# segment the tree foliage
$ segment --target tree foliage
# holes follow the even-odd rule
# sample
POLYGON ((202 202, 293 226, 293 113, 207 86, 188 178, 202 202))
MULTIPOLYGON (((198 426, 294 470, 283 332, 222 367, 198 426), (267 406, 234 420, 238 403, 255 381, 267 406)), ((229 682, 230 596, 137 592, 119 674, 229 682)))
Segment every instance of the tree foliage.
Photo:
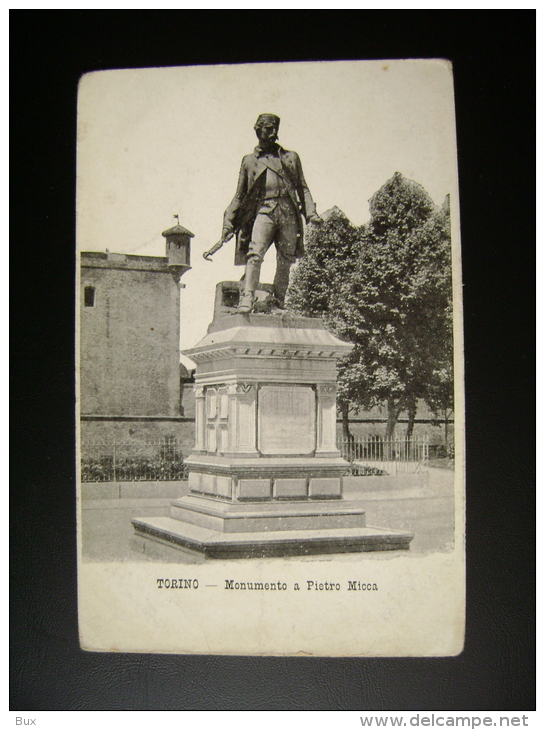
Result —
POLYGON ((299 314, 306 316, 328 315, 330 308, 331 295, 340 282, 353 273, 361 241, 361 232, 338 208, 334 207, 322 215, 324 221, 323 225, 309 227, 305 244, 306 253, 297 266, 287 294, 288 307, 299 314))
POLYGON ((348 403, 364 409, 386 402, 388 406, 387 438, 391 438, 401 412, 408 411, 409 419, 407 438, 411 437, 418 399, 424 399, 435 409, 452 399, 452 315, 450 244, 450 220, 447 200, 443 208, 437 208, 422 186, 397 173, 370 199, 370 224, 360 228, 355 227, 339 212, 329 218, 322 228, 313 231, 307 255, 298 268, 291 288, 290 299, 301 314, 326 314, 330 327, 341 337, 355 344, 354 351, 339 363, 339 404, 346 409, 348 403))

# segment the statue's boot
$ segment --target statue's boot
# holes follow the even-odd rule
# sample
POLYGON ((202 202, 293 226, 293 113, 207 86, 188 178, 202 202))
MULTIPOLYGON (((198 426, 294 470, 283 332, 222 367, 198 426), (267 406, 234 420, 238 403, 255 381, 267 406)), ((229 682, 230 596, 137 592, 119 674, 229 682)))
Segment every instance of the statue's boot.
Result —
POLYGON ((243 295, 236 310, 241 313, 250 313, 255 302, 255 291, 259 283, 259 278, 261 266, 261 261, 254 259, 248 259, 246 266, 245 277, 244 282, 245 286, 243 295))

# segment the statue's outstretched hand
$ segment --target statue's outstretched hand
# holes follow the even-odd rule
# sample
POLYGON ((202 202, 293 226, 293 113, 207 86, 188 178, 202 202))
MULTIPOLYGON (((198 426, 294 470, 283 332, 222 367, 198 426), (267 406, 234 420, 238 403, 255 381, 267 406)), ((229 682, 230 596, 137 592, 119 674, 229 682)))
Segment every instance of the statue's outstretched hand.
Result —
POLYGON ((220 239, 213 247, 203 253, 203 258, 210 262, 212 261, 211 256, 221 249, 224 244, 231 239, 234 235, 234 231, 224 231, 220 239))
POLYGON ((317 214, 313 214, 309 219, 309 223, 320 225, 324 223, 323 219, 317 214))

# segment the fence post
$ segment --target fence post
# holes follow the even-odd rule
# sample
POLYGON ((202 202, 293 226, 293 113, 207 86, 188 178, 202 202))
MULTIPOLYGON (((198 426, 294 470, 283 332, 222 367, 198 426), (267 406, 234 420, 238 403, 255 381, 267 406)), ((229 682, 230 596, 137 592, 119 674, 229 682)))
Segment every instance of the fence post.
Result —
POLYGON ((115 482, 117 481, 116 476, 116 443, 114 439, 113 444, 113 481, 115 482))

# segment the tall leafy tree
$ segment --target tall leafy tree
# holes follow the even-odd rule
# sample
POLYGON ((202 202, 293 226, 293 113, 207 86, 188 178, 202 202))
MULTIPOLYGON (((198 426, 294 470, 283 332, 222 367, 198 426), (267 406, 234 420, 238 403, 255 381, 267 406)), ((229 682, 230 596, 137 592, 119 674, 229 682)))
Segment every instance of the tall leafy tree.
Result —
POLYGON ((422 186, 396 173, 370 200, 371 217, 368 226, 356 228, 338 216, 329 224, 334 226, 335 238, 331 238, 329 229, 316 233, 306 267, 299 267, 294 283, 294 300, 302 314, 326 314, 329 324, 338 335, 354 343, 356 348, 339 365, 339 402, 345 413, 349 403, 365 409, 387 402, 388 416, 385 438, 390 440, 402 411, 408 412, 407 439, 412 435, 418 398, 436 406, 452 388, 452 354, 450 236, 448 201, 439 210, 422 186), (337 242, 341 248, 338 256, 333 252, 337 242), (319 286, 321 265, 322 282, 319 286))

